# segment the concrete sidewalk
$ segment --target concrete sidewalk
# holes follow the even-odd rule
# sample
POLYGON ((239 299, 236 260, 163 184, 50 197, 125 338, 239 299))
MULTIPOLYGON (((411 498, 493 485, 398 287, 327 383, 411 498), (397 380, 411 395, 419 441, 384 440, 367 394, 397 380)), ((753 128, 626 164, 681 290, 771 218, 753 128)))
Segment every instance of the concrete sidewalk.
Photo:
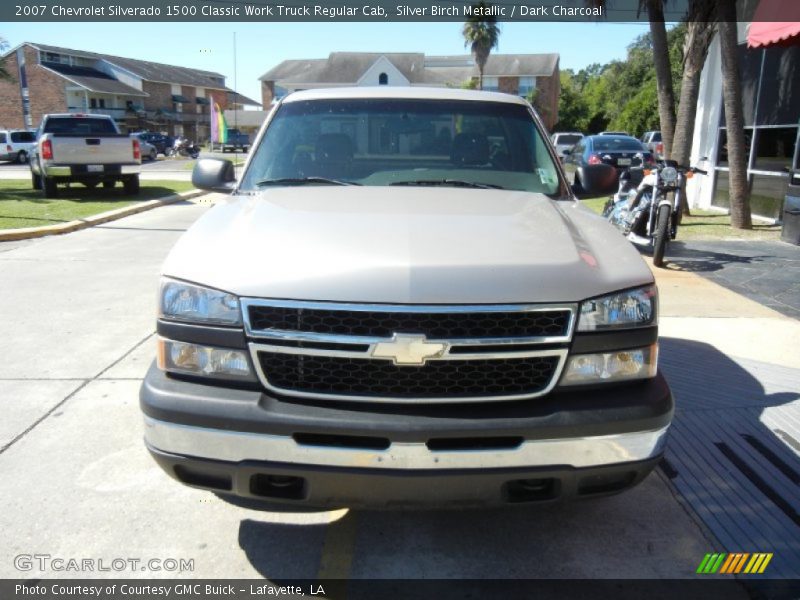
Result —
POLYGON ((693 272, 668 268, 657 269, 646 259, 655 274, 660 294, 660 335, 700 341, 710 344, 726 354, 800 369, 800 321, 783 314, 746 297, 693 272))

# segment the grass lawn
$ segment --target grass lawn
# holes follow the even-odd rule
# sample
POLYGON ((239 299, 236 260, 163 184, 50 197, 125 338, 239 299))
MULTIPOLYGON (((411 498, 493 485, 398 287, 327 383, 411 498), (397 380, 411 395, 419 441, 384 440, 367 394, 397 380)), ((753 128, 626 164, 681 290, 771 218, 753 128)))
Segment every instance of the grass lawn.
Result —
MULTIPOLYGON (((683 217, 677 233, 677 240, 719 240, 730 239, 753 240, 779 240, 781 232, 781 225, 770 225, 754 220, 753 229, 747 230, 733 229, 730 225, 730 215, 722 214, 717 212, 698 209, 692 209, 692 215, 683 217)), ((582 203, 599 215, 608 197, 604 197, 582 200, 582 203)))
POLYGON ((25 180, 0 180, 0 229, 8 229, 49 225, 75 220, 111 210, 125 207, 135 203, 171 195, 175 193, 194 189, 190 182, 176 181, 141 181, 140 193, 136 196, 126 196, 120 183, 110 191, 99 186, 91 190, 77 183, 69 188, 59 186, 59 197, 54 199, 44 199, 40 192, 32 189, 30 179, 25 180))

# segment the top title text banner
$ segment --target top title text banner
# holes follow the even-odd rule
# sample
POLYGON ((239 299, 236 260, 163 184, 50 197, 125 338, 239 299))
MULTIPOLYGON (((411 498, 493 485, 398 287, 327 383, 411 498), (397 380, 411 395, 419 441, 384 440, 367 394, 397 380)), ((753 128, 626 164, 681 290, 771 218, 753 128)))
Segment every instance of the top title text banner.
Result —
MULTIPOLYGON (((0 20, 9 23, 47 21, 74 22, 97 21, 158 21, 167 22, 204 21, 215 22, 260 21, 265 22, 316 21, 371 22, 464 21, 471 17, 493 17, 500 21, 541 22, 554 21, 577 22, 618 22, 646 20, 646 14, 639 10, 639 0, 616 0, 601 9, 584 0, 540 0, 527 3, 500 1, 480 7, 473 3, 409 0, 359 0, 331 2, 236 0, 107 0, 4 0, 0 5, 0 20)), ((685 15, 687 0, 672 0, 667 4, 665 17, 667 21, 678 21, 685 15)))

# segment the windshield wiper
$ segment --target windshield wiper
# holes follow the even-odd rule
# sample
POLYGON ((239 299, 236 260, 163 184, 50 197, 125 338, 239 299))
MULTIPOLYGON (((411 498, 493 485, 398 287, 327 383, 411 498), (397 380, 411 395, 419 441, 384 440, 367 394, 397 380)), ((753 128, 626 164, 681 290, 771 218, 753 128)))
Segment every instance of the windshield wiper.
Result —
POLYGON ((261 187, 273 185, 293 185, 316 184, 341 185, 343 186, 362 185, 357 183, 322 177, 303 177, 299 178, 287 178, 265 179, 257 181, 255 185, 261 187))
POLYGON ((483 189, 504 189, 502 186, 493 184, 475 182, 453 179, 435 179, 433 180, 413 180, 393 182, 389 185, 396 186, 430 186, 447 185, 457 187, 465 187, 483 189))

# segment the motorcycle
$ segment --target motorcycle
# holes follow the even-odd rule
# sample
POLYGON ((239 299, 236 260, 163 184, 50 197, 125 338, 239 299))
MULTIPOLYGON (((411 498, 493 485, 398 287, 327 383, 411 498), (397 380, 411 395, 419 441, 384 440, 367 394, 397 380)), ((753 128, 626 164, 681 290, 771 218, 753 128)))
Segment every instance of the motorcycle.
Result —
POLYGON ((657 267, 662 267, 664 263, 664 256, 668 242, 675 239, 681 217, 682 198, 685 193, 685 182, 696 173, 707 174, 707 172, 697 167, 684 167, 671 160, 660 161, 653 169, 643 169, 641 159, 634 158, 632 166, 620 175, 619 191, 604 206, 603 215, 633 243, 640 246, 652 248, 653 264, 657 267))
POLYGON ((166 154, 167 157, 180 156, 189 157, 193 159, 198 159, 200 152, 200 148, 196 145, 186 138, 181 138, 179 137, 174 140, 172 147, 168 148, 166 154))

